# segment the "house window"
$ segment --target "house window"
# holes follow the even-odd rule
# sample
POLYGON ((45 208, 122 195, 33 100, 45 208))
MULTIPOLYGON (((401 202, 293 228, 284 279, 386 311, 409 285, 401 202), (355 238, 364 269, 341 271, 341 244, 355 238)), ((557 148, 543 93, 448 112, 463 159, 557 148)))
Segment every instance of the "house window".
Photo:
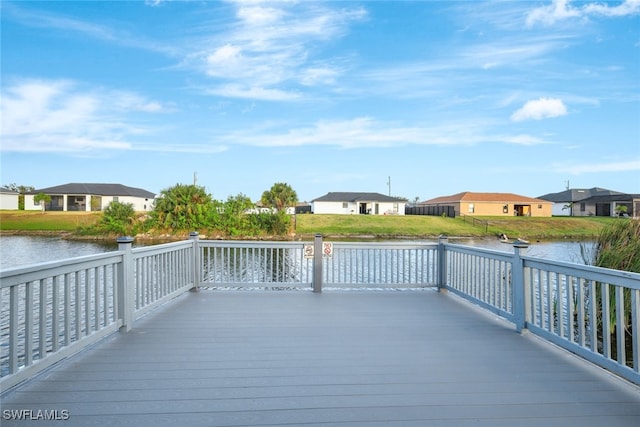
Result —
POLYGON ((538 209, 542 209, 542 205, 540 204, 538 204, 538 209))
POLYGON ((503 207, 503 213, 508 214, 509 210, 509 207, 506 203, 503 207))
POLYGON ((346 209, 348 208, 348 202, 343 202, 342 205, 343 208, 346 209))
POLYGON ((586 205, 583 201, 581 204, 580 202, 580 210, 581 212, 585 212, 586 210, 586 205))
POLYGON ((118 202, 119 201, 119 197, 118 196, 114 196, 113 199, 114 202, 118 202))
POLYGON ((470 203, 468 207, 468 212, 470 213, 474 213, 475 209, 474 204, 472 203, 470 203))

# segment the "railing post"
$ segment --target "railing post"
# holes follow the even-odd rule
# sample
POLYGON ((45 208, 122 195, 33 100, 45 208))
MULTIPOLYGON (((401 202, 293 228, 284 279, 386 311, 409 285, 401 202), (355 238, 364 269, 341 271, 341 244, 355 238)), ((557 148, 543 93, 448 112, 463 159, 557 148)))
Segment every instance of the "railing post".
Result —
POLYGON ((192 264, 193 286, 189 291, 195 292, 199 292, 199 286, 202 278, 201 265, 201 258, 199 242, 199 233, 194 231, 189 234, 189 239, 193 241, 193 255, 192 264))
POLYGON ((439 292, 446 292, 447 280, 447 269, 446 250, 446 246, 445 246, 448 242, 448 236, 440 235, 438 241, 437 259, 438 277, 438 281, 437 286, 439 292))
POLYGON ((322 275, 323 261, 322 234, 315 234, 314 245, 313 270, 313 280, 312 284, 313 292, 318 293, 322 293, 322 275))
POLYGON ((134 240, 132 237, 126 236, 117 238, 118 250, 123 253, 123 261, 118 273, 117 291, 118 295, 117 301, 118 307, 117 306, 118 319, 122 321, 120 332, 127 332, 131 330, 134 316, 134 270, 132 250, 132 244, 134 240))
POLYGON ((523 261, 520 255, 520 250, 528 248, 527 244, 520 242, 515 242, 513 246, 514 250, 512 269, 512 279, 513 301, 514 319, 517 332, 522 332, 526 327, 526 323, 528 319, 529 303, 528 305, 529 292, 526 288, 526 282, 524 276, 524 268, 523 261))

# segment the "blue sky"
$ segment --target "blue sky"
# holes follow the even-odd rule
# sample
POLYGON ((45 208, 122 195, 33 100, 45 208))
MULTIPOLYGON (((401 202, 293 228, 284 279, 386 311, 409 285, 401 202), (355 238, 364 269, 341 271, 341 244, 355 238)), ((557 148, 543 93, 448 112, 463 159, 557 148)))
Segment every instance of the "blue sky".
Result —
POLYGON ((177 183, 198 183, 219 200, 242 193, 255 200, 275 182, 286 182, 307 202, 330 191, 377 192, 419 200, 466 191, 511 192, 533 197, 572 188, 600 187, 640 194, 640 0, 605 2, 577 1, 327 1, 243 1, 216 2, 194 1, 2 1, 1 106, 1 184, 15 183, 40 188, 72 182, 119 183, 158 192, 177 183))

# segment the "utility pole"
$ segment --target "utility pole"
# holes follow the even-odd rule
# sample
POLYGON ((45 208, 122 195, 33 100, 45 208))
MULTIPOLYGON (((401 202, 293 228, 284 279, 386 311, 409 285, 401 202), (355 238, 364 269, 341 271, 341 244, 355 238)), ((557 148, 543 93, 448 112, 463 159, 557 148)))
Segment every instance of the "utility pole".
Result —
POLYGON ((388 183, 387 181, 388 188, 388 192, 389 194, 387 195, 391 196, 391 178, 392 177, 388 176, 388 183))
POLYGON ((196 186, 197 182, 197 172, 194 172, 193 175, 193 185, 196 186))

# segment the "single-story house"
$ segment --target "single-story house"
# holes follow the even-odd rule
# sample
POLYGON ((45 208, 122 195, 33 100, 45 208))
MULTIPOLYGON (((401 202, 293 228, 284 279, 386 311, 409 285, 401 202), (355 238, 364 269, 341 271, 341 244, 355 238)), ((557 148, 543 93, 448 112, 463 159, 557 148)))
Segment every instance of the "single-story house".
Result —
POLYGON ((121 184, 79 183, 70 183, 63 185, 39 189, 25 194, 25 210, 38 210, 42 207, 34 202, 34 197, 38 194, 42 193, 51 197, 51 201, 46 204, 45 210, 50 211, 100 211, 104 209, 113 201, 132 204, 136 211, 149 211, 153 209, 155 194, 143 189, 125 186, 121 184))
POLYGON ((454 210, 456 215, 481 216, 523 216, 550 217, 552 210, 552 203, 548 201, 519 195, 511 193, 489 193, 463 192, 452 195, 439 197, 419 203, 419 206, 447 207, 454 210))
POLYGON ((590 189, 568 189, 564 191, 556 193, 549 193, 538 198, 549 201, 553 203, 553 215, 562 216, 615 216, 619 213, 617 210, 619 206, 626 206, 626 215, 633 216, 640 216, 640 194, 628 194, 601 188, 595 187, 590 189))
POLYGON ((311 201, 312 211, 315 214, 361 214, 384 215, 405 215, 406 200, 377 193, 357 192, 330 192, 325 195, 317 198, 311 201))
POLYGON ((306 202, 298 202, 295 207, 295 212, 296 214, 300 214, 311 213, 312 211, 312 207, 310 203, 306 202))
POLYGON ((5 210, 19 210, 19 193, 9 189, 0 186, 0 209, 5 210))

